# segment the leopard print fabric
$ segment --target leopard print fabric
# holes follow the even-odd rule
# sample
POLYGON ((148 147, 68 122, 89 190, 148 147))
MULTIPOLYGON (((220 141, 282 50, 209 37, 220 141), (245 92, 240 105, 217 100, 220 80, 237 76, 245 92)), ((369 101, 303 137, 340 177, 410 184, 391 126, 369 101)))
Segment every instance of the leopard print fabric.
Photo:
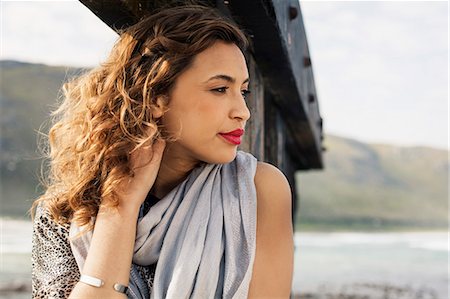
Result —
MULTIPOLYGON (((31 260, 32 262, 32 298, 68 298, 75 285, 79 281, 80 273, 76 261, 72 253, 68 237, 69 233, 70 224, 62 225, 56 223, 51 217, 50 213, 45 209, 38 205, 33 225, 32 252, 31 260)), ((136 265, 139 273, 147 283, 150 293, 152 288, 156 265, 144 266, 136 265)))

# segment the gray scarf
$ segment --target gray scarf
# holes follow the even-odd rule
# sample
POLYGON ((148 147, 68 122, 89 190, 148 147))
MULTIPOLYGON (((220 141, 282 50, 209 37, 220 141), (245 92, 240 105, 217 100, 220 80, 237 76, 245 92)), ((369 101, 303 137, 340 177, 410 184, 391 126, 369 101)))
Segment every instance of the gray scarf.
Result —
MULTIPOLYGON (((150 209, 148 213, 138 219, 135 245, 128 292, 128 298, 150 298, 154 299, 167 298, 247 298, 255 254, 256 240, 256 191, 254 181, 257 159, 248 153, 238 151, 235 160, 227 164, 205 164, 193 170, 186 179, 150 209), (146 283, 140 276, 134 264, 149 265, 157 263, 151 296, 146 283)), ((80 271, 83 267, 92 236, 92 232, 75 239, 71 238, 71 247, 80 271)), ((75 236, 81 229, 72 223, 69 236, 75 236)))

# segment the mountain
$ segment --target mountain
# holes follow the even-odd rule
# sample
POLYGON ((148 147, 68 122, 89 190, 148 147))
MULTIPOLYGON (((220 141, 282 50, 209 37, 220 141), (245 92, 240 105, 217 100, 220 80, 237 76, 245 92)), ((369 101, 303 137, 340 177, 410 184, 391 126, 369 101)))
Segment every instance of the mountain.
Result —
MULTIPOLYGON (((321 171, 298 172, 296 176, 299 204, 296 225, 299 230, 335 229, 436 228, 446 227, 448 211, 447 188, 449 164, 448 159, 448 151, 422 147, 398 147, 389 145, 369 144, 338 136, 325 135, 324 145, 328 150, 324 153, 325 169, 321 171)), ((60 96, 60 88, 67 79, 86 70, 66 67, 52 67, 40 64, 32 64, 13 61, 0 61, 0 145, 1 149, 0 160, 0 216, 19 217, 24 218, 31 203, 42 191, 39 187, 39 171, 42 161, 37 150, 39 130, 43 134, 48 131, 49 112, 55 108, 60 96)))
POLYGON ((379 144, 369 144, 346 138, 326 134, 324 144, 327 150, 324 154, 325 167, 323 171, 300 172, 296 174, 297 191, 299 196, 297 219, 297 229, 303 230, 314 229, 337 229, 344 228, 365 229, 448 228, 448 174, 449 170, 448 151, 424 147, 402 147, 379 144))
POLYGON ((30 206, 32 201, 42 191, 37 187, 39 182, 39 170, 42 160, 37 150, 38 136, 43 136, 38 131, 44 133, 48 131, 48 125, 49 111, 55 109, 61 86, 64 81, 77 74, 81 73, 83 69, 63 67, 51 67, 41 64, 33 64, 14 61, 0 61, 0 146, 1 150, 0 159, 0 200, 1 204, 0 211, 0 216, 26 217, 26 212, 30 206))

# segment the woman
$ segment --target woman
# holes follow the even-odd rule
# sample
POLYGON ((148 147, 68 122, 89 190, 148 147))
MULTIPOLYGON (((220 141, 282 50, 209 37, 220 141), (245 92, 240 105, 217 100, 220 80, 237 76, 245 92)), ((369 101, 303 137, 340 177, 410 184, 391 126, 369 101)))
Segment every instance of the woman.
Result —
POLYGON ((241 30, 210 7, 191 5, 161 10, 122 32, 107 61, 99 67, 65 85, 65 99, 55 114, 58 118, 49 133, 50 155, 50 180, 45 194, 34 203, 35 211, 32 261, 33 298, 210 298, 214 297, 247 298, 285 298, 289 296, 292 276, 293 250, 290 187, 284 175, 274 166, 256 160, 252 155, 237 150, 250 113, 245 101, 248 91, 249 78, 244 53, 248 42, 241 30))

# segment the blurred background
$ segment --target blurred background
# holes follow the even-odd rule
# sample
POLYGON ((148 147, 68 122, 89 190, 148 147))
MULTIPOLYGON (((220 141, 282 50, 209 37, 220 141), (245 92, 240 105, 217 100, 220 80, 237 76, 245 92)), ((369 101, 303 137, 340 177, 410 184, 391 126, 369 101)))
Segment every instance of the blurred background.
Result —
MULTIPOLYGON (((296 179, 299 208, 295 225, 296 254, 293 293, 296 298, 448 298, 449 270, 448 249, 448 175, 449 171, 448 130, 448 66, 449 62, 448 19, 448 1, 371 1, 301 1, 300 6, 306 30, 325 135, 324 169, 319 171, 297 172, 296 179)), ((55 107, 62 83, 69 78, 99 64, 107 55, 117 35, 78 1, 1 1, 0 121, 0 172, 0 230, 0 298, 30 298, 30 282, 31 222, 27 213, 32 202, 42 191, 39 186, 40 158, 37 149, 39 132, 47 133, 49 111, 55 107)))

